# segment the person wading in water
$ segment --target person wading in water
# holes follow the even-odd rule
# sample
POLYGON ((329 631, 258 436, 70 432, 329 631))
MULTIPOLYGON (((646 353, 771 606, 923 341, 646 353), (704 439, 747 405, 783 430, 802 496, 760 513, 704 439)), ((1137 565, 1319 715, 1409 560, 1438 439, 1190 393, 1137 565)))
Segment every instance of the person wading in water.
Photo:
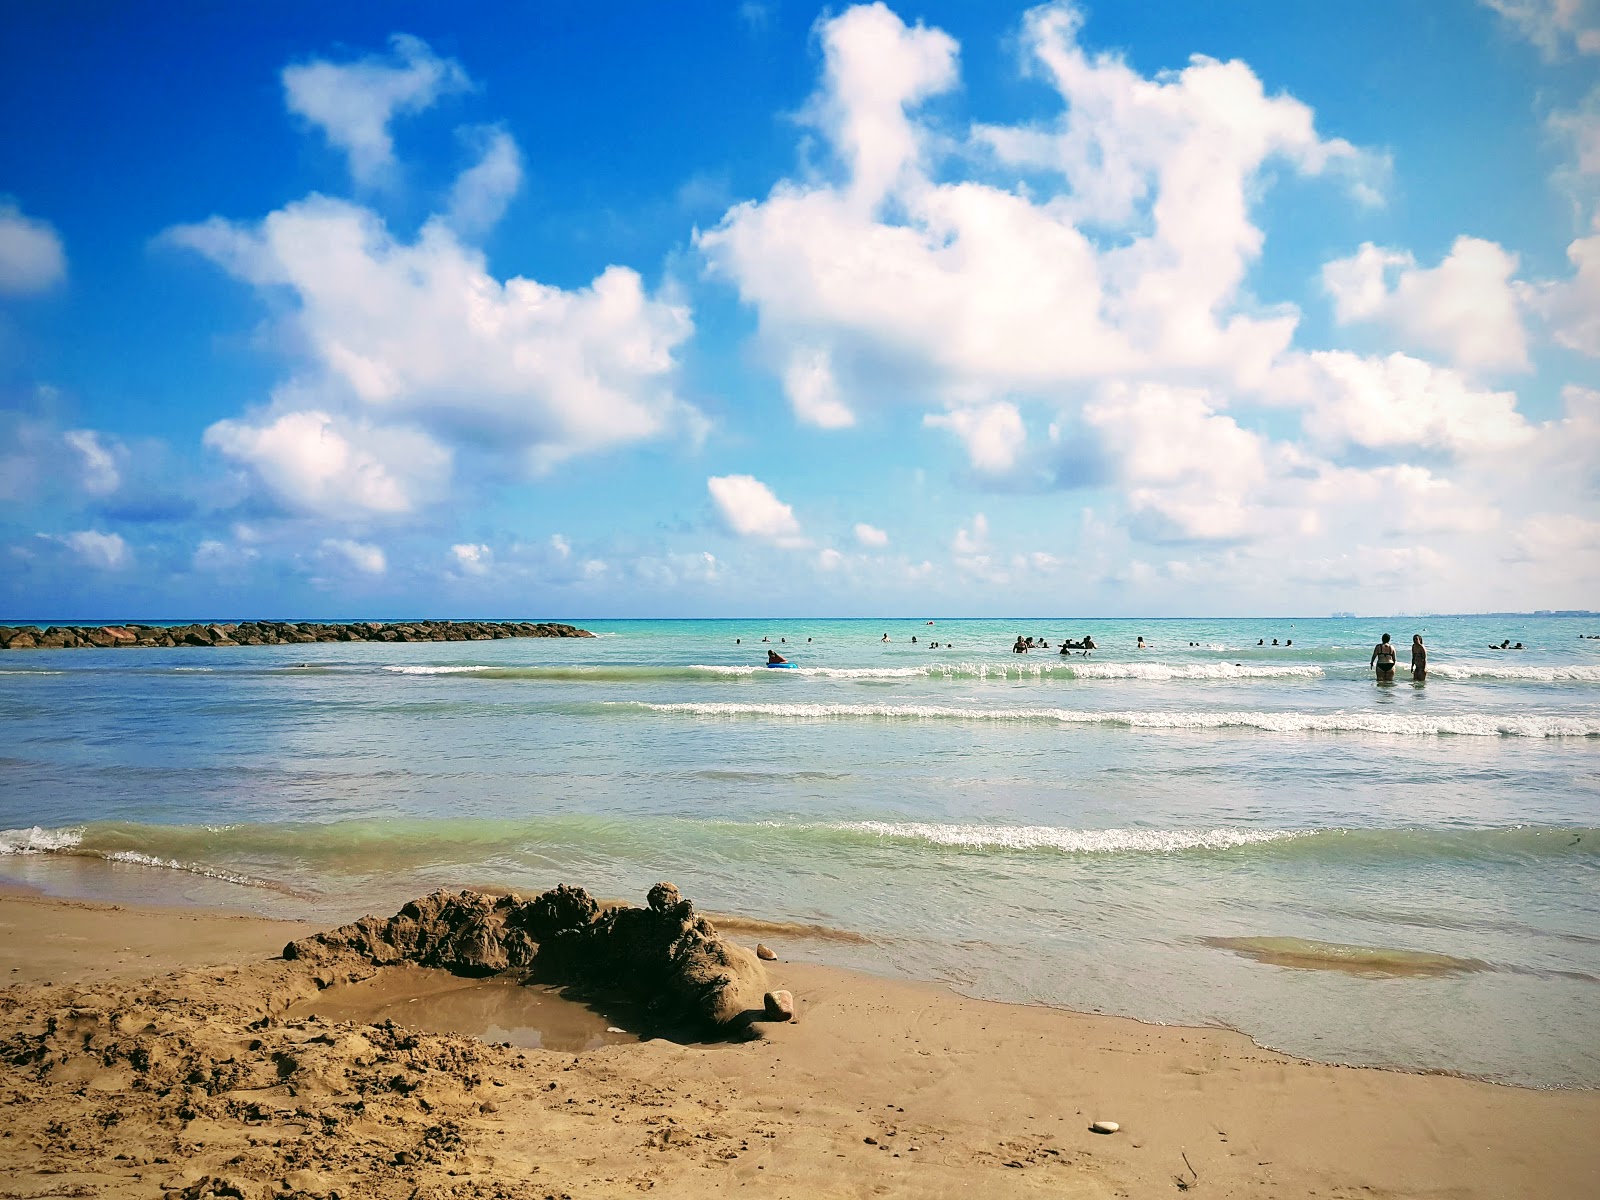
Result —
POLYGON ((1411 649, 1411 665, 1414 681, 1421 682, 1425 681, 1427 669, 1427 652, 1419 633, 1413 637, 1411 649))
POLYGON ((1376 678, 1378 682, 1393 682, 1396 656, 1394 647, 1391 642, 1391 635, 1385 632, 1380 643, 1374 647, 1368 666, 1376 665, 1376 678))

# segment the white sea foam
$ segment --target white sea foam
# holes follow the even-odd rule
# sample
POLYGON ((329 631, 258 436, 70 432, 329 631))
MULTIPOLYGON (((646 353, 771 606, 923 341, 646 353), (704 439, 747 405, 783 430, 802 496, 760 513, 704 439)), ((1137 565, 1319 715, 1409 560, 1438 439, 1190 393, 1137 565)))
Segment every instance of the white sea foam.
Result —
POLYGON ((1331 712, 1207 711, 1091 711, 1056 708, 983 708, 904 704, 792 703, 726 703, 706 702, 656 703, 623 701, 611 705, 665 713, 712 717, 767 717, 801 719, 869 718, 1009 722, 1045 721, 1075 725, 1097 724, 1142 729, 1200 730, 1246 728, 1279 733, 1324 733, 1347 732, 1409 736, 1452 735, 1465 736, 1600 737, 1600 718, 1491 714, 1418 714, 1335 711, 1331 712))
POLYGON ((223 869, 165 859, 135 851, 112 851, 94 855, 108 861, 184 872, 233 884, 277 891, 287 891, 281 886, 223 869))
POLYGON ((508 669, 503 667, 495 667, 480 665, 450 665, 438 666, 416 665, 388 665, 381 668, 386 672, 410 675, 430 675, 473 674, 508 669))
POLYGON ((1429 666, 1429 674, 1443 678, 1465 680, 1475 679, 1535 682, 1600 682, 1600 665, 1585 665, 1573 664, 1546 666, 1521 663, 1508 664, 1500 662, 1465 661, 1461 662, 1437 662, 1429 666))
MULTIPOLYGON (((916 666, 848 668, 797 666, 783 674, 822 678, 884 680, 908 678, 967 677, 981 679, 1034 678, 1123 679, 1152 681, 1296 678, 1322 678, 1323 668, 1313 665, 1248 665, 1225 663, 1175 664, 1160 662, 1123 663, 1064 658, 1060 661, 1002 663, 968 662, 935 662, 916 666)), ((769 670, 763 665, 697 665, 690 669, 712 675, 749 676, 769 670)))
POLYGON ((113 850, 84 845, 86 826, 54 828, 33 826, 25 829, 0 830, 0 857, 11 855, 57 855, 92 858, 106 861, 179 871, 238 885, 288 892, 284 886, 220 868, 168 859, 134 850, 113 850))
POLYGON ((943 847, 1022 850, 1054 849, 1067 853, 1102 853, 1135 852, 1173 853, 1190 850, 1217 850, 1284 840, 1302 835, 1297 831, 1283 830, 1201 829, 1178 830, 1124 829, 1085 830, 1042 826, 1020 826, 877 821, 871 820, 830 825, 826 828, 875 834, 888 839, 915 841, 943 847))
POLYGON ((0 856, 9 855, 54 853, 73 849, 81 845, 85 827, 48 828, 33 826, 25 829, 0 830, 0 856))

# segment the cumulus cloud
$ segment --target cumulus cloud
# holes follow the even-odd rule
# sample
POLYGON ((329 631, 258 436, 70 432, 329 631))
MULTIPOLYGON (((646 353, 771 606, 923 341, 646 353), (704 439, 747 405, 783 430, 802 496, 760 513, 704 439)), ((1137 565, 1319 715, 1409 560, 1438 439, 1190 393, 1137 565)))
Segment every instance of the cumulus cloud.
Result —
POLYGON ((1249 497, 1268 477, 1268 442, 1263 436, 1241 427, 1233 417, 1215 412, 1206 392, 1148 383, 1137 386, 1113 384, 1083 410, 1084 420, 1104 446, 1127 492, 1127 501, 1142 535, 1153 541, 1230 541, 1263 534, 1262 514, 1249 503, 1249 497))
POLYGON ((111 571, 122 569, 132 564, 132 554, 123 538, 115 533, 105 533, 93 530, 82 530, 69 533, 56 539, 72 551, 81 563, 92 568, 111 571))
POLYGON ((818 567, 825 571, 834 571, 840 568, 844 562, 844 555, 836 549, 829 547, 819 552, 818 559, 818 567))
POLYGON ((1531 302, 1549 324, 1553 338, 1561 345, 1592 357, 1600 357, 1600 216, 1596 216, 1596 235, 1575 240, 1568 247, 1567 254, 1574 267, 1574 274, 1569 280, 1548 282, 1533 290, 1531 302))
POLYGON ((1490 369, 1525 369, 1530 365, 1514 280, 1519 260, 1494 242, 1463 236, 1456 239, 1449 253, 1436 268, 1419 268, 1410 253, 1386 250, 1365 242, 1355 255, 1324 265, 1323 284, 1333 300, 1336 319, 1342 324, 1361 321, 1377 322, 1394 330, 1408 345, 1442 354, 1460 367, 1490 369))
POLYGON ((799 524, 790 505, 781 502, 764 483, 747 474, 708 478, 707 486, 722 518, 729 529, 740 536, 757 538, 792 547, 806 544, 799 524))
POLYGON ((1311 400, 1305 413, 1304 428, 1313 437, 1329 447, 1358 446, 1369 448, 1427 448, 1464 453, 1494 452, 1521 444, 1532 436, 1532 430, 1517 408, 1517 396, 1511 392, 1474 389, 1460 373, 1397 352, 1385 358, 1367 358, 1341 351, 1320 351, 1309 354, 1314 379, 1311 400))
POLYGON ((347 154, 351 175, 361 183, 375 182, 395 162, 389 124, 394 115, 424 111, 443 94, 467 90, 472 84, 456 60, 439 58, 422 39, 398 33, 391 36, 389 53, 340 64, 320 59, 285 67, 281 77, 288 109, 320 127, 330 143, 347 154))
POLYGON ((0 295, 24 295, 46 291, 66 277, 66 258, 60 237, 50 222, 26 216, 12 201, 0 199, 0 295))
POLYGON ((428 221, 411 244, 396 239, 373 211, 338 199, 313 196, 274 212, 254 228, 217 219, 168 231, 167 240, 196 250, 267 296, 288 296, 293 303, 286 320, 308 359, 298 384, 387 420, 409 420, 447 439, 520 454, 527 469, 544 470, 567 457, 656 436, 689 413, 669 387, 676 349, 692 327, 686 307, 648 292, 636 271, 610 266, 586 288, 566 290, 517 276, 502 282, 489 273, 482 252, 463 243, 444 221, 428 221))
POLYGON ((330 539, 321 542, 319 556, 323 563, 343 571, 372 576, 382 576, 387 570, 386 554, 379 546, 350 539, 330 539))
POLYGON ((487 575, 493 564, 493 554, 491 548, 484 544, 476 544, 464 543, 451 546, 451 553, 458 568, 465 574, 479 576, 487 575))
POLYGON ((1029 185, 1007 189, 982 181, 995 173, 949 157, 918 105, 957 86, 956 45, 945 33, 906 24, 881 4, 851 9, 819 26, 826 67, 810 113, 830 148, 839 179, 784 179, 762 200, 737 205, 696 241, 714 275, 730 281, 758 314, 760 343, 792 373, 787 347, 806 346, 807 362, 829 362, 828 400, 851 412, 881 397, 936 394, 951 411, 982 410, 1003 396, 1056 396, 1065 385, 1145 373, 1202 372, 1254 385, 1291 341, 1298 315, 1289 309, 1260 313, 1240 293, 1245 274, 1263 244, 1250 212, 1272 163, 1309 176, 1366 160, 1347 143, 1317 135, 1310 108, 1289 96, 1269 96, 1246 64, 1195 57, 1184 69, 1146 78, 1113 55, 1092 56, 1078 44, 1079 10, 1064 2, 1033 10, 1024 21, 1023 47, 1064 103, 1064 115, 1050 124, 976 127, 967 142, 1005 169, 1030 173, 1029 185))
POLYGON ((985 406, 958 409, 946 414, 927 414, 924 418, 924 425, 950 429, 964 444, 971 464, 975 471, 999 474, 1009 471, 1014 465, 1026 442, 1026 434, 1019 408, 1008 402, 998 402, 985 406))
POLYGON ((1600 54, 1600 6, 1593 0, 1481 0, 1497 12, 1522 36, 1539 48, 1546 58, 1556 58, 1570 49, 1583 54, 1600 54))
POLYGON ((217 422, 205 430, 205 445, 248 470, 278 502, 292 511, 334 517, 359 517, 410 512, 437 495, 450 471, 451 453, 420 432, 403 428, 344 422, 324 411, 308 410, 217 422))
POLYGON ((829 429, 846 428, 855 424, 855 415, 840 399, 829 353, 825 348, 798 348, 792 352, 783 373, 784 389, 799 422, 829 429))
POLYGON ((880 548, 888 545, 890 539, 888 533, 867 523, 856 523, 853 531, 857 542, 863 546, 874 548, 880 548))

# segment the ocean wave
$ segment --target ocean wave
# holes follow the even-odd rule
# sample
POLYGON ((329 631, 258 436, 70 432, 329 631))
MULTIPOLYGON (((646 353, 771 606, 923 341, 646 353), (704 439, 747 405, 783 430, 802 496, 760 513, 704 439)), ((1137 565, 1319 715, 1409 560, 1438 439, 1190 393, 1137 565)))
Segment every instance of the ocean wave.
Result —
POLYGON ((1547 666, 1523 664, 1505 664, 1490 662, 1467 661, 1463 662, 1438 662, 1430 665, 1429 671, 1431 675, 1454 680, 1486 680, 1547 683, 1562 682, 1581 682, 1600 683, 1600 665, 1586 665, 1572 664, 1547 666))
POLYGON ((0 857, 24 855, 48 855, 89 858, 109 862, 182 872, 241 886, 268 890, 299 897, 303 894, 281 884, 212 865, 180 861, 132 849, 120 849, 92 844, 86 840, 92 827, 79 825, 59 828, 30 827, 25 829, 0 830, 0 857))
POLYGON ((1304 831, 1225 828, 1172 830, 1121 828, 1091 830, 1055 827, 869 820, 831 824, 824 828, 873 834, 882 839, 922 842, 933 846, 978 849, 1029 850, 1047 849, 1076 854, 1143 853, 1169 854, 1190 850, 1222 850, 1304 836, 1304 831))
POLYGON ((1091 828, 925 820, 894 816, 838 821, 731 820, 665 817, 621 821, 553 814, 540 817, 292 822, 219 827, 95 823, 55 829, 38 827, 0 831, 0 855, 63 855, 179 870, 249 886, 301 895, 271 877, 300 878, 308 867, 323 876, 389 876, 447 865, 457 874, 490 862, 543 879, 551 862, 575 855, 654 865, 666 854, 691 858, 709 854, 721 861, 768 862, 775 853, 795 859, 821 854, 829 859, 869 851, 909 855, 1127 857, 1206 855, 1316 862, 1427 862, 1460 861, 1600 863, 1600 830, 1559 826, 1326 828, 1228 826, 1091 828))
POLYGON ((1138 729, 1209 730, 1237 728, 1279 733, 1358 733, 1403 736, 1503 736, 1537 738, 1600 737, 1600 717, 1461 713, 1450 715, 1337 711, 1332 712, 1212 711, 1093 711, 1043 707, 989 708, 902 704, 678 702, 611 701, 602 707, 715 718, 764 717, 801 720, 852 719, 943 720, 997 722, 1044 722, 1073 725, 1107 725, 1138 729))
POLYGON ((0 830, 0 856, 59 852, 73 849, 81 844, 85 830, 84 826, 56 828, 45 828, 36 825, 25 829, 0 830))
POLYGON ((1312 664, 1171 663, 1154 661, 1124 663, 1078 659, 1057 661, 988 663, 975 661, 937 662, 900 666, 838 667, 797 664, 782 671, 772 671, 764 664, 513 666, 482 664, 427 665, 391 664, 380 668, 383 672, 413 676, 470 676, 475 678, 591 682, 640 682, 666 680, 771 678, 775 680, 801 678, 871 681, 950 678, 993 679, 1028 679, 1174 681, 1213 681, 1323 678, 1325 668, 1312 664))

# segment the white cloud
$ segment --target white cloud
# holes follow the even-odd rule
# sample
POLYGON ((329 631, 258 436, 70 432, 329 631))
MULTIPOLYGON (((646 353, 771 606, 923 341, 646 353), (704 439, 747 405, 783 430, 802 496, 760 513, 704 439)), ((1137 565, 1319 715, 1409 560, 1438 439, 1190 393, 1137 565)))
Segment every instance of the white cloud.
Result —
POLYGON ((45 291, 65 278, 67 261, 60 237, 49 222, 24 215, 14 203, 0 199, 0 294, 23 295, 45 291))
POLYGON ((1518 411, 1515 393, 1473 389, 1459 373, 1398 353, 1382 358, 1366 358, 1340 350, 1310 353, 1314 382, 1303 425, 1309 434, 1326 445, 1377 448, 1423 447, 1463 453, 1497 452, 1521 444, 1533 435, 1531 428, 1518 411))
POLYGON ((79 455, 82 483, 85 491, 94 496, 104 496, 116 491, 121 484, 122 478, 116 453, 102 442, 100 433, 92 430, 69 430, 62 435, 67 445, 79 455))
POLYGON ((273 497, 292 510, 335 517, 407 513, 436 497, 450 471, 451 453, 418 431, 343 422, 325 412, 312 410, 267 414, 254 420, 221 420, 205 430, 204 444, 248 469, 273 497))
POLYGON ((880 548, 888 545, 890 539, 888 533, 867 523, 857 523, 854 527, 854 535, 859 544, 867 547, 880 548))
POLYGON ((59 540, 74 552, 82 563, 93 568, 105 570, 119 570, 130 565, 132 561, 132 554, 121 535, 88 530, 71 532, 59 540))
POLYGON ((396 114, 421 112, 432 105, 441 95, 470 89, 471 82, 455 60, 438 58, 424 40, 406 34, 393 34, 388 57, 370 56, 343 65, 319 59, 286 67, 281 74, 288 109, 321 127, 331 144, 347 153, 351 175, 362 183, 376 182, 395 161, 389 123, 396 114))
POLYGON ((669 553, 661 556, 649 555, 638 558, 630 566, 630 572, 638 582, 646 587, 665 590, 685 585, 704 586, 719 582, 722 577, 722 565, 711 552, 693 553, 669 553))
POLYGON ((197 250, 268 296, 290 295, 296 301, 286 320, 308 363, 298 385, 386 420, 410 420, 447 439, 521 455, 529 470, 544 470, 566 457, 656 436, 691 413, 670 390, 674 351, 692 330, 687 309, 671 300, 649 295, 636 271, 610 266, 586 288, 567 291, 518 276, 502 282, 488 273, 482 252, 463 244, 443 221, 428 221, 412 244, 397 241, 375 212, 343 201, 314 195, 271 214, 253 229, 217 219, 168 231, 167 240, 197 250))
POLYGON ((1556 58, 1570 47, 1582 54, 1600 54, 1600 6, 1593 0, 1481 0, 1508 20, 1521 35, 1538 47, 1546 58, 1556 58))
MULTIPOLYGON (((1548 320, 1552 335, 1559 344, 1593 357, 1600 357, 1600 232, 1592 236, 1576 240, 1568 246, 1567 254, 1574 267, 1574 275, 1568 280, 1543 284, 1532 291, 1531 304, 1548 320)), ((1596 217, 1596 229, 1600 230, 1600 216, 1596 217)))
POLYGON ((1273 162, 1308 176, 1366 160, 1346 143, 1317 136, 1309 108, 1288 96, 1269 96, 1248 66, 1196 57, 1182 70, 1145 78, 1113 55, 1090 56, 1076 42, 1078 10, 1060 3, 1031 11, 1024 24, 1024 46, 1064 102, 1065 115, 1052 126, 978 127, 969 143, 1008 170, 1033 174, 1012 191, 975 179, 960 159, 931 160, 953 144, 916 113, 919 102, 956 87, 956 45, 939 31, 907 26, 882 5, 851 9, 821 25, 827 69, 811 109, 843 177, 837 184, 813 178, 779 181, 765 200, 739 204, 696 240, 713 274, 731 281, 759 316, 759 336, 770 357, 787 365, 789 346, 830 364, 827 400, 853 412, 866 403, 933 394, 952 410, 981 410, 1001 396, 1055 398, 1065 386, 1137 373, 1206 373, 1252 387, 1290 343, 1298 317, 1291 309, 1258 312, 1240 290, 1263 241, 1250 212, 1273 162))
POLYGON ((482 544, 455 544, 450 549, 458 567, 463 573, 476 576, 486 575, 493 566, 493 553, 489 546, 482 544))
POLYGON ((1268 444, 1264 437, 1241 427, 1233 417, 1214 412, 1206 392, 1154 384, 1136 386, 1109 385, 1097 400, 1084 407, 1084 421, 1100 440, 1127 492, 1127 501, 1142 535, 1152 540, 1231 541, 1259 536, 1268 531, 1261 512, 1250 503, 1250 496, 1269 479, 1268 444))
POLYGON ((1494 242, 1466 236, 1456 238, 1449 254, 1435 268, 1419 268, 1409 253, 1381 249, 1368 242, 1352 257, 1330 262, 1323 267, 1323 284, 1333 299, 1338 322, 1372 321, 1391 327, 1411 345, 1443 354, 1461 367, 1527 369, 1527 347, 1513 279, 1519 260, 1494 242))
POLYGON ((567 538, 559 532, 550 536, 549 543, 551 548, 559 558, 566 559, 570 557, 571 547, 567 538))
POLYGON ((260 558, 260 551, 254 547, 246 545, 231 544, 215 539, 207 539, 200 542, 194 552, 191 562, 193 569, 206 573, 223 574, 236 571, 260 558))
POLYGON ((818 561, 819 568, 825 571, 835 571, 844 564, 844 555, 835 548, 826 548, 819 552, 818 561))
POLYGON ((800 422, 830 429, 854 426, 856 419, 854 413, 840 401, 829 352, 820 348, 797 348, 791 354, 783 375, 784 389, 800 422))
POLYGON ((764 483, 747 474, 708 478, 707 486, 725 523, 735 533, 741 536, 758 538, 791 547, 805 544, 801 529, 790 505, 782 503, 764 483))
POLYGON ((1553 110, 1547 118, 1548 125, 1555 134, 1569 143, 1571 152, 1571 171, 1580 176, 1600 175, 1600 86, 1596 86, 1586 96, 1578 108, 1567 110, 1553 110))
POLYGON ((956 555, 967 557, 983 555, 987 551, 989 527, 986 515, 980 511, 973 518, 969 525, 958 528, 952 542, 952 550, 956 555))
POLYGON ((457 178, 450 193, 446 221, 456 232, 469 237, 486 232, 498 223, 510 201, 521 187, 522 168, 520 151, 514 139, 503 130, 491 128, 473 131, 482 144, 479 160, 457 178))
POLYGON ((949 428, 965 445, 970 463, 976 471, 1000 474, 1012 469, 1026 442, 1026 434, 1020 412, 1015 405, 1007 402, 999 402, 981 407, 964 408, 945 414, 928 414, 923 417, 925 426, 949 428))
POLYGON ((382 549, 375 545, 348 539, 330 539, 321 542, 320 556, 325 563, 362 574, 376 576, 384 574, 387 569, 386 557, 382 549))

